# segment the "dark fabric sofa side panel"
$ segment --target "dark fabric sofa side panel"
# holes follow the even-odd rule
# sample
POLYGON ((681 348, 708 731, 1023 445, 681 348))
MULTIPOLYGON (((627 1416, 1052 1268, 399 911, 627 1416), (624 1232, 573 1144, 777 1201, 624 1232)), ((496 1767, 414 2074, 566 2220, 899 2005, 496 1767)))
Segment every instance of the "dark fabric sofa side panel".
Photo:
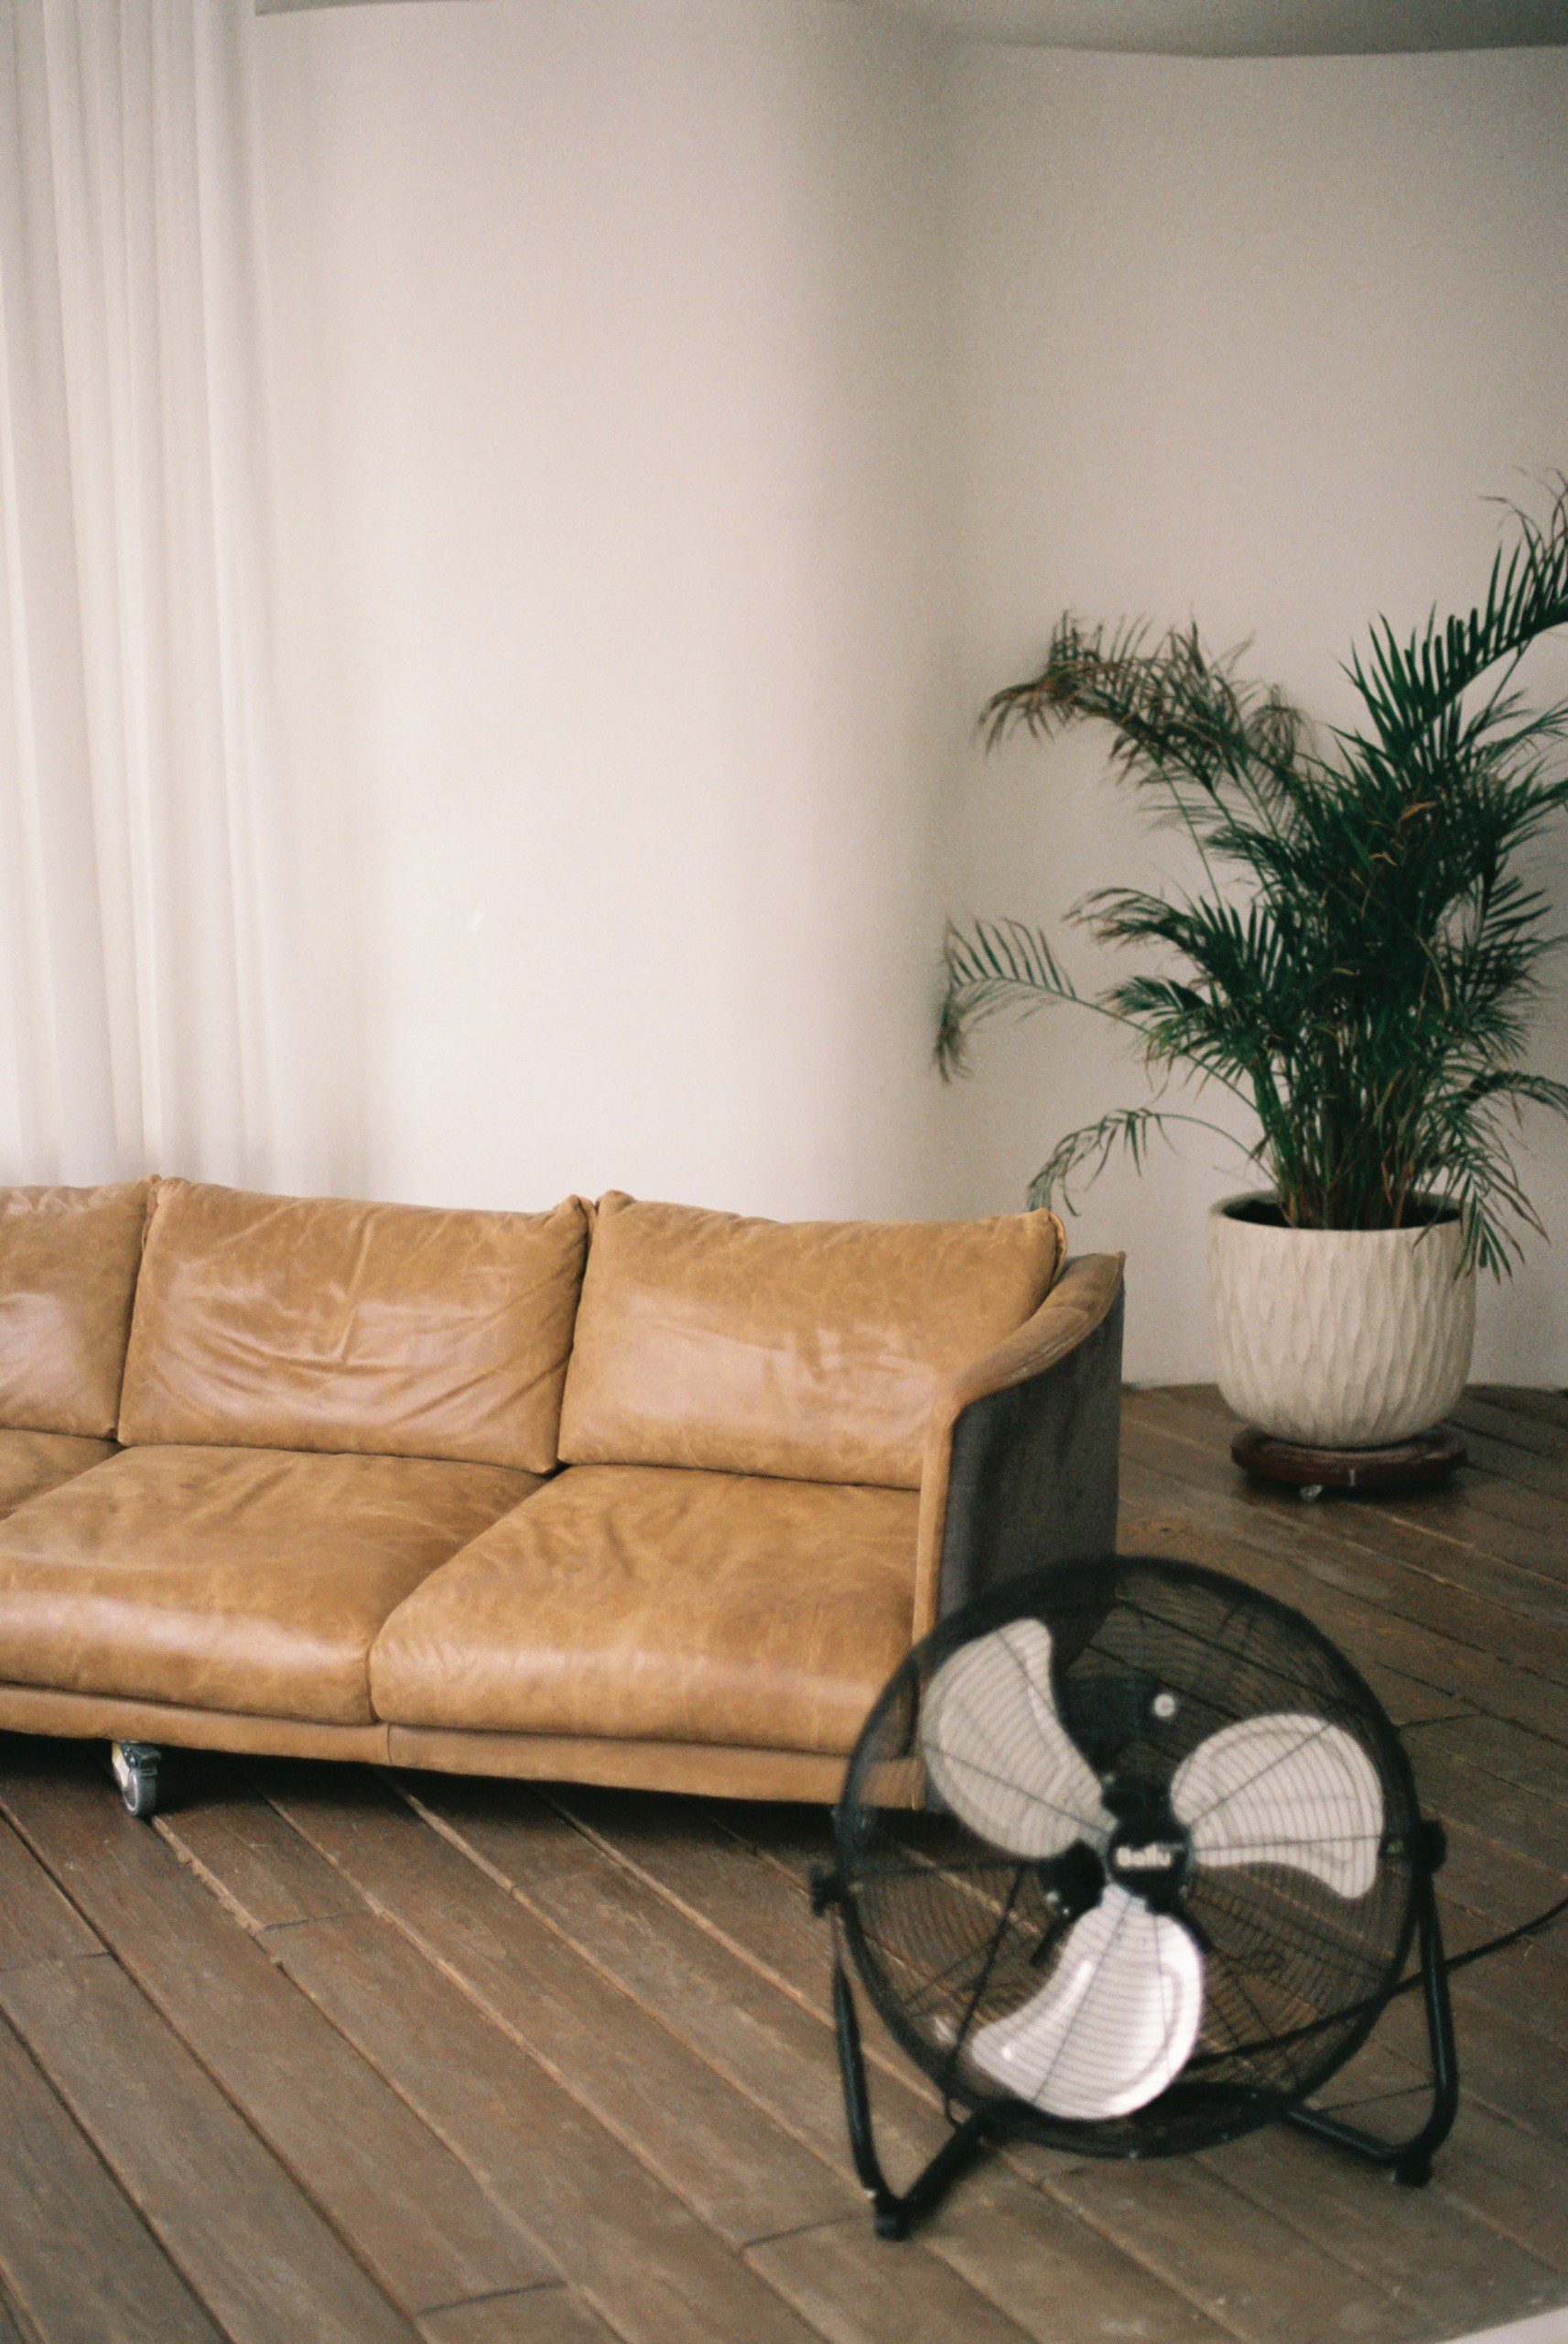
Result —
POLYGON ((940 1575, 940 1611, 943 1616, 1008 1579, 1051 1564, 1111 1554, 1117 1536, 1123 1296, 1119 1290, 1108 1313, 1075 1349, 1041 1373, 969 1405, 954 1426, 949 1492, 940 1575))

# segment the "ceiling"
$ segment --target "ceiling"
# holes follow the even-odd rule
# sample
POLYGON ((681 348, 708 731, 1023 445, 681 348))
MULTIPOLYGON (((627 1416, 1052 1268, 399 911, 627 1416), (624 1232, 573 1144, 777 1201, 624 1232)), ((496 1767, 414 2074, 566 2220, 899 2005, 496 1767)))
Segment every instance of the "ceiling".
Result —
POLYGON ((1568 0, 860 0, 860 4, 919 14, 961 36, 1039 46, 1223 57, 1352 54, 1568 44, 1568 0))
MULTIPOLYGON (((1217 57, 1357 54, 1568 45, 1568 0, 853 0, 853 5, 917 15, 961 38, 1044 47, 1217 57)), ((254 0, 258 14, 352 4, 352 0, 254 0)))

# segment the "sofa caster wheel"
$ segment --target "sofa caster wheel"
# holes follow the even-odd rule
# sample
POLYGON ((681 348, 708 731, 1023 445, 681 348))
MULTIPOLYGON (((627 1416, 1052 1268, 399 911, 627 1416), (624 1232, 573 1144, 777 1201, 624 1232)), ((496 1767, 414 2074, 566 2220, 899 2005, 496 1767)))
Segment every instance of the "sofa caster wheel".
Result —
POLYGON ((161 1752, 157 1746, 141 1742, 114 1742, 111 1748, 112 1767, 127 1811, 137 1819, 149 1819, 157 1809, 161 1752))

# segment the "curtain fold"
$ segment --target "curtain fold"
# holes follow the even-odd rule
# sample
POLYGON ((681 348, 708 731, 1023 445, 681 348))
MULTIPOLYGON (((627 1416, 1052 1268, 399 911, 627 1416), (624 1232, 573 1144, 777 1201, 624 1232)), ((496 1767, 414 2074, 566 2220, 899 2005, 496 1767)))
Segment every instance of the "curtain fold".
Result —
POLYGON ((275 700, 265 400, 245 0, 0 0, 0 1178, 87 1180, 159 1169, 261 1186, 312 1186, 317 1160, 307 1031, 290 963, 289 807, 275 700))

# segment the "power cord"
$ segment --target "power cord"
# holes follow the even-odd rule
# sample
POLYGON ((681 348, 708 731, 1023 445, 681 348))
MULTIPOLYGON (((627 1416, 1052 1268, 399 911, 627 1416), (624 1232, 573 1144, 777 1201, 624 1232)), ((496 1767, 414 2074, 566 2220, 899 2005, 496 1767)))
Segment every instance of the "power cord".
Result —
MULTIPOLYGON (((1190 2069, 1217 2065, 1238 2056, 1249 2056, 1289 2047, 1380 2009, 1397 1998, 1423 1985, 1423 1972, 1418 1968, 1390 1986, 1295 2028, 1271 2035, 1196 2054, 1189 2063, 1190 2069)), ((1538 1937, 1568 1914, 1567 1894, 1529 1919, 1459 1953, 1444 1956, 1441 1966, 1447 1977, 1516 1944, 1538 1937)), ((1443 1861, 1444 1839, 1441 1826, 1428 1820, 1422 1829, 1428 1837, 1431 1871, 1434 1874, 1443 1861)))
MULTIPOLYGON (((1557 1921, 1568 1914, 1568 1894, 1530 1918, 1498 1935, 1462 1952, 1445 1957, 1444 1966, 1445 1973, 1450 1975, 1485 1958, 1542 1934, 1557 1921)), ((1412 1972, 1392 1988, 1389 1998, 1412 1990, 1421 1983, 1420 1972, 1412 1972)))

